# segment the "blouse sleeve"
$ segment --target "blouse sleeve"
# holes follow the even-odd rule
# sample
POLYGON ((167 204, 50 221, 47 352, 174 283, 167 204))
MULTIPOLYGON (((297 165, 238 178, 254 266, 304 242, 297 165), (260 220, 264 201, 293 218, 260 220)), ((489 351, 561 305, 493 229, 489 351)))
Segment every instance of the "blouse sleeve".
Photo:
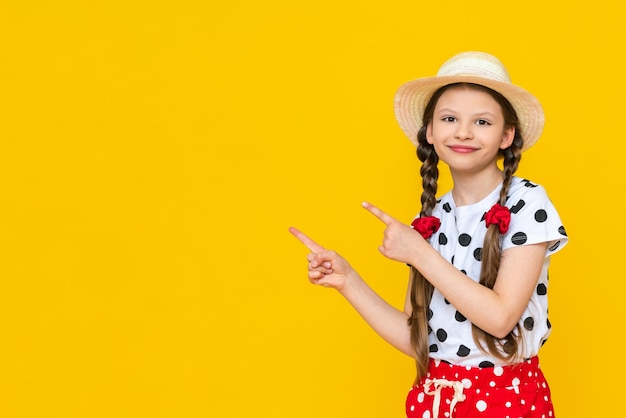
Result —
POLYGON ((565 229, 557 211, 547 195, 545 189, 541 186, 526 181, 507 199, 507 205, 511 211, 511 219, 508 231, 503 235, 502 250, 522 245, 527 245, 548 242, 547 257, 557 252, 567 244, 568 238, 565 229))

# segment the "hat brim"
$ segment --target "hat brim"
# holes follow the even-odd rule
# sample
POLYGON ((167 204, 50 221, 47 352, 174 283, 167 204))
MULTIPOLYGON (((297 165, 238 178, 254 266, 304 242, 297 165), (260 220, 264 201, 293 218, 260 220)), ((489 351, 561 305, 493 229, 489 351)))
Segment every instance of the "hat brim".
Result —
POLYGON ((513 84, 502 82, 474 76, 437 76, 412 80, 402 85, 396 92, 394 107, 396 117, 401 128, 413 144, 417 146, 417 133, 423 123, 422 118, 426 105, 436 90, 444 86, 455 83, 470 83, 482 85, 500 93, 509 101, 516 111, 520 124, 521 133, 524 140, 522 151, 526 150, 536 143, 542 133, 545 119, 542 106, 534 96, 522 88, 513 84))

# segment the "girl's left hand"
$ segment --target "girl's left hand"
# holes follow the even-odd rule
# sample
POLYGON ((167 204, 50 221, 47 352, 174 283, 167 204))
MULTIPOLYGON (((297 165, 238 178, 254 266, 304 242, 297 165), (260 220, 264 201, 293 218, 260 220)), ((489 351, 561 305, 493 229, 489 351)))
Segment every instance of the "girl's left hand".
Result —
POLYGON ((401 222, 368 202, 363 202, 362 206, 386 225, 383 241, 381 246, 379 246, 379 250, 385 257, 402 263, 411 264, 411 259, 415 252, 419 251, 417 247, 425 241, 419 233, 409 226, 401 222))

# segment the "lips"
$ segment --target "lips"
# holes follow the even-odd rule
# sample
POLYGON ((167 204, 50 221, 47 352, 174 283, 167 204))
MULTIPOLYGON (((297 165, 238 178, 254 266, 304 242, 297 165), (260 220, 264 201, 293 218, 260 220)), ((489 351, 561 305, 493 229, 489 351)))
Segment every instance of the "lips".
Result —
POLYGON ((469 146, 455 145, 449 147, 452 151, 457 153, 466 154, 471 153, 478 150, 478 148, 476 148, 469 146))

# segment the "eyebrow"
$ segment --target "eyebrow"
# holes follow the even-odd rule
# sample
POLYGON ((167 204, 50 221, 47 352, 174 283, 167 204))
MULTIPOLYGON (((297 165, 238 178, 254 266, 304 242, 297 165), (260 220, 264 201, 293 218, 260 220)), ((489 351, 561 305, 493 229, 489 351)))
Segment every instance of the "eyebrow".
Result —
MULTIPOLYGON (((475 117, 486 116, 496 117, 496 115, 488 111, 485 111, 481 112, 475 113, 471 116, 475 117)), ((448 108, 445 108, 441 109, 436 112, 437 114, 442 113, 459 113, 456 110, 448 108)))

